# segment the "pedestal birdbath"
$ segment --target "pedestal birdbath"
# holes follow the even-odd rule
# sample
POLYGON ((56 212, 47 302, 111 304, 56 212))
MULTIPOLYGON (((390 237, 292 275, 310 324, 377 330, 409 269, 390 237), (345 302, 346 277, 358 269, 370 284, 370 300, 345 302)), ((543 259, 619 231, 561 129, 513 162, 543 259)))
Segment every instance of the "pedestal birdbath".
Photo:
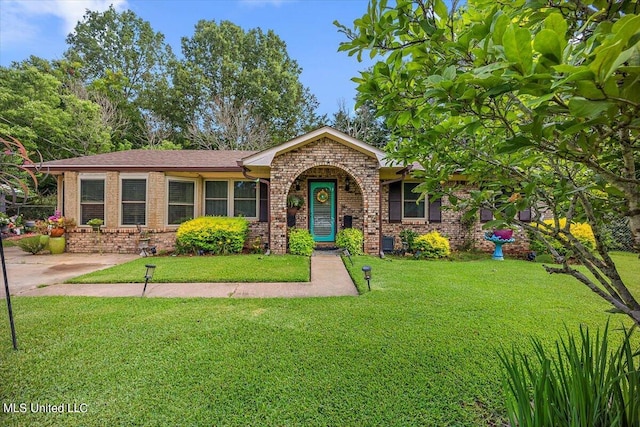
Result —
POLYGON ((484 239, 493 242, 495 245, 495 249, 493 253, 492 259, 495 260, 500 261, 504 260, 502 248, 503 244, 511 243, 515 242, 515 238, 512 237, 512 230, 497 230, 485 233, 484 239))

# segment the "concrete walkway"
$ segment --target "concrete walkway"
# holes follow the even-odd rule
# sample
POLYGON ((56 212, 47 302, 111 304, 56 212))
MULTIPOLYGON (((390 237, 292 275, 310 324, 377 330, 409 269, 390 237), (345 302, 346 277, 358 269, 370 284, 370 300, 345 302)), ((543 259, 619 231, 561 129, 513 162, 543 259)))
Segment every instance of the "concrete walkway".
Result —
MULTIPOLYGON (((334 253, 316 252, 311 258, 311 282, 266 283, 148 283, 145 297, 265 298, 280 297, 316 297, 339 296, 358 296, 357 291, 339 256, 334 253)), ((72 296, 121 297, 141 296, 144 284, 65 284, 60 282, 87 272, 103 268, 138 257, 137 255, 121 255, 107 254, 103 255, 67 254, 52 256, 37 256, 29 255, 25 259, 37 258, 52 262, 69 274, 69 265, 75 265, 83 271, 76 270, 65 277, 56 276, 53 280, 50 276, 51 265, 47 264, 39 269, 39 274, 30 274, 34 263, 26 265, 19 262, 20 254, 14 253, 13 248, 8 248, 5 252, 12 252, 7 257, 7 269, 9 274, 11 294, 21 296, 51 296, 55 295, 72 296), (79 262, 84 259, 84 263, 79 262)), ((3 290, 0 296, 4 296, 3 290)))

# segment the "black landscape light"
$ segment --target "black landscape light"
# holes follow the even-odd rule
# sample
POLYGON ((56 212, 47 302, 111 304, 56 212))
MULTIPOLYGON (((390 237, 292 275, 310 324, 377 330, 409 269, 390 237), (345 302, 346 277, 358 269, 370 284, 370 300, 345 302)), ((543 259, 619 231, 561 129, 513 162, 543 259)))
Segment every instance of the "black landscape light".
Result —
POLYGON ((157 265, 147 264, 145 265, 146 269, 145 276, 144 275, 145 281, 142 296, 144 296, 148 282, 152 279, 156 266, 157 265))
POLYGON ((368 288, 369 292, 371 290, 370 286, 371 272, 372 268, 370 266, 366 265, 362 267, 362 272, 363 270, 365 280, 367 281, 368 288))

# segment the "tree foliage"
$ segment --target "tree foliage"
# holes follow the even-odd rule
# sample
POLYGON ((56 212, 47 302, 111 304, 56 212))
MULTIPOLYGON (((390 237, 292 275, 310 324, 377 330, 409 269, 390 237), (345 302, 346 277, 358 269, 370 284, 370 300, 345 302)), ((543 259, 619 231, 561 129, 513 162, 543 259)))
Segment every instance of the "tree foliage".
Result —
POLYGON ((168 66, 175 58, 169 45, 165 43, 163 34, 154 31, 149 22, 142 19, 130 10, 118 12, 112 6, 104 12, 88 11, 66 40, 69 47, 65 54, 65 59, 78 66, 74 71, 90 90, 105 96, 118 107, 121 115, 127 118, 127 126, 114 133, 114 138, 129 139, 136 147, 144 144, 144 123, 143 112, 155 109, 154 100, 158 98, 157 91, 165 89, 168 76, 168 66))
POLYGON ((65 158, 111 151, 110 128, 101 121, 101 108, 92 101, 80 99, 73 94, 68 92, 56 72, 47 73, 26 62, 17 64, 9 68, 0 67, 0 133, 19 139, 29 152, 39 151, 45 160, 65 158))
POLYGON ((339 49, 360 57, 364 52, 380 59, 374 67, 357 78, 360 103, 372 102, 393 131, 391 155, 406 162, 418 161, 425 167, 423 190, 445 193, 455 188, 441 185, 454 173, 462 171, 477 188, 468 200, 458 200, 450 193, 451 203, 470 211, 481 206, 493 208, 498 223, 516 223, 549 240, 560 238, 568 253, 584 265, 596 279, 592 279, 562 257, 560 267, 546 267, 550 273, 569 273, 640 324, 640 306, 623 282, 605 248, 602 226, 611 216, 623 215, 629 220, 636 247, 640 250, 640 118, 640 7, 636 0, 530 1, 470 0, 460 9, 455 1, 450 11, 442 0, 400 0, 390 7, 385 0, 372 0, 366 14, 350 28, 337 24, 348 38, 339 49), (595 235, 597 255, 587 250, 569 230, 571 222, 589 222, 595 235), (514 218, 517 211, 536 206, 535 226, 514 218), (545 228, 543 221, 546 211, 556 220, 545 228), (563 227, 558 218, 568 218, 563 227))
POLYGON ((371 145, 383 148, 387 143, 389 139, 389 131, 382 120, 376 116, 375 106, 370 102, 365 102, 355 110, 355 114, 351 114, 343 100, 339 103, 338 110, 333 116, 332 127, 337 129, 353 137, 361 140, 371 145))
MULTIPOLYGON (((180 104, 181 108, 176 110, 179 116, 173 120, 184 128, 204 134, 200 139, 209 139, 218 133, 229 135, 230 126, 223 122, 207 123, 212 117, 233 113, 238 121, 246 122, 245 115, 251 114, 251 124, 244 126, 249 134, 261 133, 260 127, 264 126, 272 143, 284 141, 306 130, 305 127, 316 125, 319 119, 314 112, 317 105, 315 98, 299 81, 301 70, 297 62, 289 57, 285 43, 272 31, 265 32, 258 28, 246 31, 229 21, 219 23, 203 20, 197 23, 193 36, 182 38, 182 51, 184 58, 173 71, 173 108, 180 104)), ((233 136, 225 139, 238 139, 233 136)))

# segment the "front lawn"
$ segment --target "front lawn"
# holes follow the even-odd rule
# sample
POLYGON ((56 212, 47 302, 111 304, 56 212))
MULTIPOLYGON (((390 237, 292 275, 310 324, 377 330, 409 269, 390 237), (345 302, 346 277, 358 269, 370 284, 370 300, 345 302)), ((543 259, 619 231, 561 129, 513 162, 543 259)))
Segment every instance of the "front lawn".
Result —
POLYGON ((274 256, 252 255, 232 255, 228 256, 161 257, 142 258, 106 269, 80 276, 67 281, 69 283, 144 283, 145 265, 150 264, 156 265, 153 282, 162 283, 221 282, 305 282, 310 280, 310 262, 308 257, 289 255, 274 256))
MULTIPOLYGON (((613 327, 629 323, 625 316, 606 313, 609 306, 582 285, 569 277, 547 275, 539 264, 513 260, 468 262, 392 260, 355 256, 352 271, 362 286, 361 267, 366 263, 373 267, 372 291, 355 298, 257 299, 213 299, 18 297, 13 299, 20 352, 12 351, 6 309, 0 315, 0 399, 1 403, 86 404, 86 413, 65 414, 0 412, 0 425, 317 425, 488 426, 505 425, 500 366, 495 352, 499 346, 526 345, 530 334, 550 345, 566 328, 575 332, 581 324, 601 327, 610 317, 613 327)), ((622 270, 636 291, 640 290, 640 262, 635 255, 617 255, 622 270)))

